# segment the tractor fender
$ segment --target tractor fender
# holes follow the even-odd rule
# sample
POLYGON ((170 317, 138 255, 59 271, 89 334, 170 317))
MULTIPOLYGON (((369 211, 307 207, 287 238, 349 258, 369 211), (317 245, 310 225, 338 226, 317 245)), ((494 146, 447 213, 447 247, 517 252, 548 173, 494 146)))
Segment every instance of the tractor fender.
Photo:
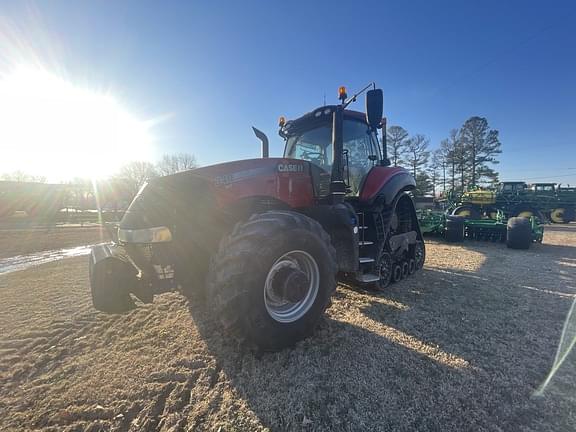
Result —
POLYGON ((388 167, 376 166, 371 169, 365 177, 362 184, 359 199, 362 203, 371 204, 378 198, 383 200, 385 204, 391 204, 394 200, 402 192, 415 189, 416 185, 414 178, 407 170, 401 167, 388 167))
POLYGON ((107 259, 116 259, 122 261, 128 265, 133 266, 132 262, 126 255, 125 251, 120 247, 114 244, 98 244, 91 248, 90 260, 90 264, 94 267, 98 263, 107 259))
POLYGON ((113 260, 116 272, 114 277, 122 281, 122 287, 126 292, 135 294, 138 298, 144 302, 152 302, 152 293, 149 288, 149 285, 142 284, 138 276, 140 271, 128 256, 122 246, 115 244, 99 244, 92 247, 89 260, 89 279, 93 290, 101 288, 96 282, 96 273, 105 271, 113 260))
POLYGON ((395 210, 400 200, 408 200, 410 203, 410 212, 414 225, 416 233, 416 238, 421 241, 423 241, 423 237, 419 222, 418 217, 414 203, 412 198, 405 190, 399 192, 392 200, 391 208, 395 210))

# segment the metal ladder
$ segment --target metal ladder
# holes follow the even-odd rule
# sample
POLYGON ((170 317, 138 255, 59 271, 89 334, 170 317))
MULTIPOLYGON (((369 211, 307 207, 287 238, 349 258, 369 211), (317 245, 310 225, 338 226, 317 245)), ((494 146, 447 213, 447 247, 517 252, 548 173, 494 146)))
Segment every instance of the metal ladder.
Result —
POLYGON ((357 214, 359 234, 359 257, 360 271, 356 275, 356 280, 363 283, 372 283, 377 281, 380 279, 378 275, 364 271, 366 265, 376 262, 374 258, 366 256, 362 256, 366 249, 366 247, 372 246, 374 242, 366 239, 366 235, 365 234, 368 227, 365 222, 365 216, 364 212, 358 212, 357 214))

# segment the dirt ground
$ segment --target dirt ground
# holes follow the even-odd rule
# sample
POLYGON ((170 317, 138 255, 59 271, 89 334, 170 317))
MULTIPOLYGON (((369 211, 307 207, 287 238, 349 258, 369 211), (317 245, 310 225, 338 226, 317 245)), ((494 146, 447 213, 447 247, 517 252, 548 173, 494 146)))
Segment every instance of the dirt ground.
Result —
POLYGON ((109 238, 106 231, 97 226, 87 227, 62 227, 27 229, 0 229, 0 259, 8 257, 36 252, 93 244, 105 241, 109 238))
POLYGON ((552 367, 565 320, 576 295, 576 225, 548 227, 544 243, 526 251, 507 250, 502 244, 468 242, 463 245, 448 245, 430 239, 424 271, 376 296, 340 287, 327 316, 315 336, 289 350, 256 358, 253 354, 240 351, 219 334, 217 326, 204 310, 177 294, 167 294, 124 315, 106 315, 91 309, 86 257, 68 259, 0 276, 0 430, 87 431, 250 431, 255 430, 470 431, 559 431, 574 430, 576 423, 576 357, 572 352, 540 396, 534 395, 552 367))

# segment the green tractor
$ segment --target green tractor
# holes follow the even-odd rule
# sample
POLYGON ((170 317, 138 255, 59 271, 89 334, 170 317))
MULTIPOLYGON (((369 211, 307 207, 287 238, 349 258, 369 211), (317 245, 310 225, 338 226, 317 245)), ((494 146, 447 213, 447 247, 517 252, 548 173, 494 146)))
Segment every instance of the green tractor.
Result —
POLYGON ((536 216, 544 221, 549 221, 553 223, 568 223, 576 220, 576 188, 564 187, 560 187, 555 183, 536 183, 528 185, 524 182, 504 182, 499 184, 495 194, 495 203, 497 207, 504 209, 508 214, 527 217, 532 216, 536 216))

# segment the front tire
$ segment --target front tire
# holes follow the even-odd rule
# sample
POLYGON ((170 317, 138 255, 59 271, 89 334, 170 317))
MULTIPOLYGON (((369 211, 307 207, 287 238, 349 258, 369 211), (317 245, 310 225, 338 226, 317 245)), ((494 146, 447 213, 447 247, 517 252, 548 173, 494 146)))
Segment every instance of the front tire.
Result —
POLYGON ((232 233, 222 240, 218 251, 212 259, 208 276, 208 293, 214 312, 224 327, 238 342, 263 351, 276 351, 292 345, 311 335, 324 313, 336 288, 337 263, 335 250, 331 244, 329 236, 318 222, 301 214, 288 211, 270 211, 253 215, 247 222, 237 224, 232 233))
POLYGON ((133 283, 134 273, 127 264, 117 259, 111 258, 94 263, 90 256, 89 275, 93 305, 98 310, 107 313, 123 313, 135 308, 135 304, 130 295, 128 288, 133 283))

